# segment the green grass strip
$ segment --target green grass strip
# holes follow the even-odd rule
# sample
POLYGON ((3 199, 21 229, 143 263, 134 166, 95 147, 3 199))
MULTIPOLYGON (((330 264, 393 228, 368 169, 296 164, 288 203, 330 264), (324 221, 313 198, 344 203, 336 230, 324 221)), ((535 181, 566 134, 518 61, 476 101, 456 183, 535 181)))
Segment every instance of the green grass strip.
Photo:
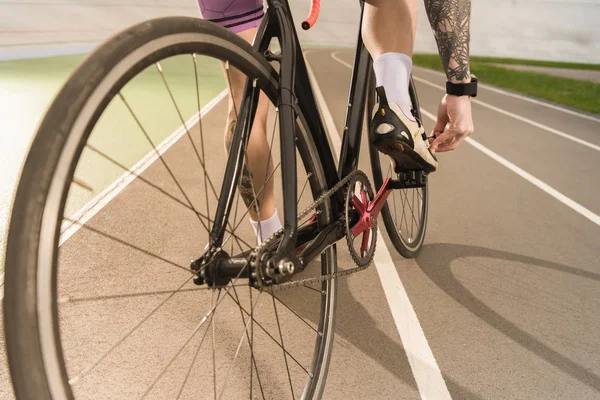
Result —
MULTIPOLYGON (((559 104, 593 113, 600 114, 600 85, 592 82, 576 80, 527 71, 520 71, 504 68, 479 61, 474 57, 471 61, 471 71, 484 83, 493 85, 526 95, 543 99, 559 104)), ((442 71, 442 66, 438 55, 414 54, 413 59, 413 64, 435 70, 442 71)))
POLYGON ((473 56, 469 58, 474 62, 487 63, 503 64, 520 65, 535 66, 559 68, 569 69, 592 70, 600 71, 600 64, 591 64, 568 62, 560 62, 540 60, 518 59, 511 58, 493 57, 473 56))

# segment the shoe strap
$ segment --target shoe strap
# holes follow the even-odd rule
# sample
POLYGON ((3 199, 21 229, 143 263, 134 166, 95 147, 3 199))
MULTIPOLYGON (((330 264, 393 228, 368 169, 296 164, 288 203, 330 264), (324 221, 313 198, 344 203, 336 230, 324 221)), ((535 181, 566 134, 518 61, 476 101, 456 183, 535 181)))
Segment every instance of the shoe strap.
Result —
POLYGON ((382 107, 388 107, 388 101, 386 96, 385 91, 383 86, 378 86, 380 87, 376 87, 376 91, 378 98, 378 102, 381 108, 382 107))

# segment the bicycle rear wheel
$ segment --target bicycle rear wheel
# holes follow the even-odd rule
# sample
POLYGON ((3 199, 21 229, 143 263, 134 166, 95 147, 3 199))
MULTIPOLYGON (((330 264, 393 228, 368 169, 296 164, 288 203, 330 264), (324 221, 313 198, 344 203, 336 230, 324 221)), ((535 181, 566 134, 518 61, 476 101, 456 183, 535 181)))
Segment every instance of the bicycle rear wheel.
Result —
MULTIPOLYGON (((425 185, 419 188, 401 189, 393 189, 381 211, 381 215, 388 234, 394 246, 399 253, 406 258, 415 258, 420 251, 424 241, 427 224, 428 204, 428 184, 427 177, 425 177, 425 185)), ((398 176, 394 171, 389 157, 381 154, 374 145, 369 145, 369 149, 374 182, 377 191, 381 188, 386 177, 397 180, 398 176)), ((373 71, 370 72, 367 105, 367 120, 370 124, 373 108, 377 102, 375 89, 376 83, 373 71)), ((422 123, 422 118, 417 95, 413 80, 411 79, 409 91, 416 116, 422 123)))
MULTIPOLYGON (((319 398, 324 388, 334 335, 336 283, 333 279, 276 293, 251 289, 246 280, 238 277, 224 287, 213 289, 192 284, 194 273, 188 264, 203 253, 215 212, 227 157, 223 136, 234 124, 226 124, 232 105, 236 116, 240 105, 225 99, 238 97, 228 89, 233 72, 248 78, 270 108, 265 133, 271 159, 260 188, 252 185, 253 197, 262 201, 269 182, 273 182, 276 206, 283 211, 279 168, 277 103, 278 75, 271 65, 244 41, 220 26, 194 18, 168 17, 139 24, 113 37, 85 60, 60 91, 40 125, 25 164, 15 200, 8 239, 4 309, 8 357, 15 393, 19 399, 161 398, 319 398)), ((328 189, 318 154, 300 111, 297 120, 298 202, 300 211, 328 189)), ((256 203, 246 204, 238 189, 222 247, 230 256, 243 257, 255 246, 255 237, 246 214, 256 203)), ((335 247, 330 248, 302 273, 302 277, 331 274, 336 271, 335 247)), ((314 213, 318 225, 325 226, 334 218, 327 200, 314 213)))

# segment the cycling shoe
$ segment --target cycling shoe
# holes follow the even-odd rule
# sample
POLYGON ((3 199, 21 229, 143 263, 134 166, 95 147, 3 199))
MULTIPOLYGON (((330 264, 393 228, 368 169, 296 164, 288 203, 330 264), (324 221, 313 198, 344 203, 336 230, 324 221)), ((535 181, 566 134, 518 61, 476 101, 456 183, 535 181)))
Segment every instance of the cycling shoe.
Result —
POLYGON ((438 163, 437 158, 429 151, 429 143, 421 123, 417 120, 413 120, 406 116, 396 103, 388 103, 383 86, 381 86, 376 88, 379 101, 375 106, 369 132, 371 143, 381 152, 387 155, 393 160, 396 173, 404 171, 421 170, 427 173, 433 172, 437 169, 438 163))

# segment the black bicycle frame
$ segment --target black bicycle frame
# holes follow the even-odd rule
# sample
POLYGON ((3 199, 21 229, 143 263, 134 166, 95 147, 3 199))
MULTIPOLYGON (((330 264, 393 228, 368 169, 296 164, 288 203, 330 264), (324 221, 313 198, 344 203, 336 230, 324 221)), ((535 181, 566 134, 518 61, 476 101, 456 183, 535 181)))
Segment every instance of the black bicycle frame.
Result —
MULTIPOLYGON (((273 262, 277 265, 284 261, 294 261, 300 265, 306 265, 315 257, 342 237, 337 229, 324 229, 312 247, 304 251, 299 261, 294 254, 298 232, 296 193, 297 188, 295 138, 297 109, 301 110, 319 154, 329 189, 342 178, 357 168, 364 118, 367 89, 372 63, 371 58, 363 43, 359 27, 358 38, 340 157, 337 170, 320 113, 315 101, 306 66, 287 0, 267 0, 268 8, 255 38, 254 47, 258 52, 280 62, 280 69, 278 102, 281 148, 282 179, 284 198, 284 234, 273 262), (281 56, 273 56, 268 49, 273 38, 277 38, 281 47, 281 56)), ((220 245, 225 232, 225 227, 233 201, 243 159, 243 150, 246 146, 257 103, 257 97, 252 82, 247 82, 240 114, 241 123, 237 125, 221 191, 220 199, 226 198, 228 202, 220 202, 211 233, 211 247, 220 245)), ((332 202, 334 215, 342 214, 344 206, 342 202, 332 202)), ((360 0, 361 20, 364 3, 360 0)))

